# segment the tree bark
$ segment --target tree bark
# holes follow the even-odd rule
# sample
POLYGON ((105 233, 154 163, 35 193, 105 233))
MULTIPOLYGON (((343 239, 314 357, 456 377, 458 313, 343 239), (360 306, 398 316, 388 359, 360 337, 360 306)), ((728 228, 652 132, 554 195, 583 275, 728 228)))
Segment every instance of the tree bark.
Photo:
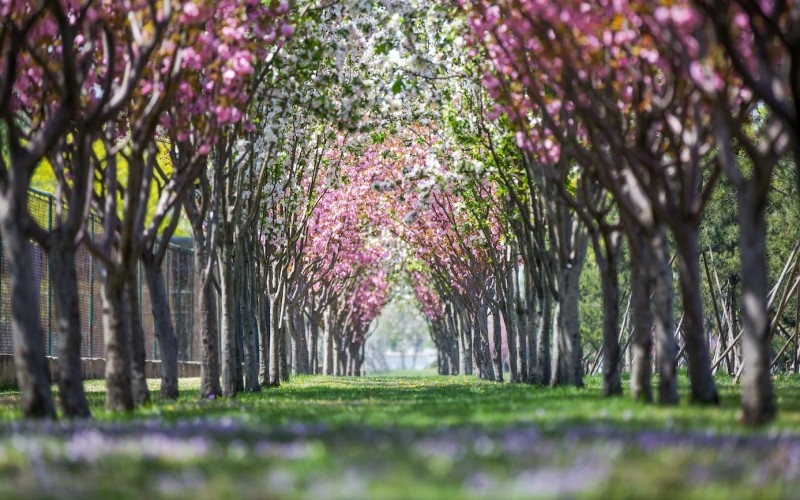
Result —
POLYGON ((232 252, 225 251, 220 259, 220 282, 222 307, 221 311, 222 315, 220 343, 221 353, 222 396, 228 398, 234 397, 237 392, 237 372, 236 361, 237 357, 236 334, 236 310, 233 269, 233 263, 223 256, 232 257, 232 252))
POLYGON ((504 371, 502 355, 502 321, 500 317, 499 309, 493 307, 492 312, 493 355, 492 359, 495 377, 492 379, 498 382, 503 382, 504 378, 503 370, 504 371))
POLYGON ((652 339, 653 317, 649 301, 651 289, 650 264, 650 257, 649 252, 645 246, 632 242, 630 246, 637 245, 636 249, 632 251, 631 280, 631 294, 634 324, 632 334, 633 336, 631 350, 633 356, 630 383, 633 400, 648 402, 652 402, 652 339))
POLYGON ((222 395, 222 389, 220 383, 220 356, 218 344, 219 336, 217 314, 216 297, 212 282, 210 279, 200 291, 200 317, 201 323, 200 327, 201 343, 201 377, 200 398, 205 399, 222 395))
POLYGON ((691 383, 691 401, 703 404, 719 404, 719 399, 711 371, 711 362, 704 330, 704 322, 699 261, 700 256, 698 227, 687 227, 680 231, 674 231, 675 240, 677 249, 677 260, 680 277, 679 281, 684 312, 684 339, 689 362, 689 375, 691 383))
POLYGON ((655 333, 657 357, 657 363, 659 374, 659 403, 667 405, 677 404, 679 400, 676 369, 677 361, 676 357, 677 351, 673 313, 673 289, 672 270, 670 265, 666 235, 664 228, 658 227, 651 238, 652 258, 652 268, 654 287, 655 321, 655 333))
POLYGON ((255 289, 252 279, 252 275, 255 271, 255 263, 252 257, 251 248, 246 248, 251 239, 245 238, 244 242, 239 247, 242 256, 238 270, 239 279, 235 281, 240 292, 239 303, 241 312, 240 316, 242 324, 242 357, 244 365, 244 390, 248 392, 256 392, 260 391, 259 377, 258 342, 257 328, 254 322, 255 317, 258 313, 253 306, 255 293, 255 289))
POLYGON ((28 237, 19 225, 20 216, 27 211, 26 197, 19 199, 14 194, 4 193, 0 199, 0 227, 2 231, 2 242, 8 262, 9 274, 9 287, 12 305, 12 332, 17 382, 20 392, 22 410, 25 418, 56 418, 56 413, 47 374, 47 362, 45 357, 43 332, 41 327, 39 303, 40 292, 37 278, 34 272, 33 249, 28 237))
POLYGON ((334 315, 332 312, 328 311, 326 320, 325 329, 323 333, 324 344, 323 361, 323 374, 329 376, 333 375, 334 369, 333 329, 332 320, 334 315))
POLYGON ((258 303, 258 325, 260 342, 259 347, 259 382, 262 387, 269 387, 270 383, 269 374, 270 346, 270 326, 271 322, 270 315, 270 303, 269 296, 265 293, 261 292, 257 292, 259 298, 258 303))
POLYGON ((144 333, 141 321, 141 316, 138 283, 136 272, 136 265, 127 277, 125 294, 127 306, 126 313, 128 326, 130 330, 131 350, 131 380, 134 403, 138 405, 149 403, 150 397, 146 377, 146 352, 144 338, 144 333))
POLYGON ((134 407, 131 376, 131 343, 129 329, 125 315, 125 280, 107 273, 102 289, 103 309, 103 323, 106 364, 105 374, 106 378, 106 391, 105 406, 108 411, 131 411, 134 407))
POLYGON ((743 351, 744 370, 741 420, 748 425, 759 425, 775 419, 777 411, 770 373, 770 349, 769 334, 770 326, 767 305, 768 286, 767 281, 766 240, 766 225, 764 195, 752 181, 739 190, 740 251, 742 283, 743 351))
POLYGON ((160 357, 161 379, 160 395, 164 400, 173 400, 179 397, 178 378, 178 343, 172 319, 162 266, 158 263, 142 259, 144 273, 150 295, 151 308, 154 320, 155 332, 158 342, 160 357))
POLYGON ((582 347, 580 333, 579 310, 579 277, 582 261, 577 268, 573 267, 567 270, 562 270, 563 277, 562 282, 563 287, 559 289, 558 320, 559 334, 557 339, 558 347, 557 368, 553 378, 555 385, 573 385, 577 387, 583 387, 582 347))
MULTIPOLYGON (((600 272, 602 296, 603 318, 603 391, 604 396, 622 395, 620 365, 619 324, 619 285, 617 265, 616 244, 607 237, 605 245, 605 256, 596 259, 600 272)), ((596 254, 604 250, 597 244, 594 249, 596 254)))
POLYGON ((537 357, 538 363, 536 372, 538 376, 534 383, 543 385, 549 383, 552 372, 552 357, 551 334, 553 309, 552 302, 552 295, 546 291, 541 296, 541 306, 539 312, 539 322, 537 336, 537 357))
POLYGON ((269 351, 269 378, 270 386, 275 387, 279 386, 281 381, 281 373, 280 360, 281 352, 280 345, 283 341, 281 333, 282 328, 281 323, 281 318, 282 314, 281 307, 281 301, 278 296, 270 297, 270 328, 269 351))
POLYGON ((56 324, 58 339, 58 367, 59 373, 58 382, 60 403, 64 416, 70 417, 87 418, 91 416, 83 386, 81 356, 81 328, 74 246, 62 241, 56 236, 51 239, 48 256, 51 284, 55 301, 57 320, 56 324))

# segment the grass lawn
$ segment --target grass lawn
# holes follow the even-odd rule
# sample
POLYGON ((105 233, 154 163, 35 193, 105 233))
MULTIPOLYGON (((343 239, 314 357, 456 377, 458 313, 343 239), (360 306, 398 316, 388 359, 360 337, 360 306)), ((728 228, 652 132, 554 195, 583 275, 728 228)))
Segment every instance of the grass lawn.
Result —
POLYGON ((800 378, 777 379, 780 415, 773 425, 753 431, 735 424, 740 389, 722 378, 718 381, 722 396, 721 408, 703 408, 684 404, 669 408, 631 402, 626 398, 606 400, 600 396, 600 379, 589 378, 585 389, 547 388, 482 382, 470 377, 446 377, 405 373, 362 378, 296 377, 282 387, 229 400, 197 401, 198 379, 181 380, 182 398, 177 402, 155 402, 127 416, 103 412, 103 381, 86 383, 95 416, 94 422, 22 422, 17 407, 18 395, 9 390, 0 393, 0 498, 65 497, 176 497, 215 498, 236 495, 246 498, 410 498, 472 497, 511 498, 537 496, 597 497, 800 498, 800 378))

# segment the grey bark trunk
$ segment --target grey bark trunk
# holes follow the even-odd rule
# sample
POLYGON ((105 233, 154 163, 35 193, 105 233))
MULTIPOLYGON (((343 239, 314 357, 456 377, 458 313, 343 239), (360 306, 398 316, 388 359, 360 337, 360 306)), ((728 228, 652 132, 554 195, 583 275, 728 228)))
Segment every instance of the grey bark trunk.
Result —
POLYGON ((281 308, 281 302, 278 296, 270 297, 270 327, 269 350, 269 378, 270 386, 275 387, 280 386, 281 377, 280 358, 281 352, 280 345, 283 341, 281 333, 281 317, 282 313, 281 308))
POLYGON ((244 390, 248 392, 255 392, 260 391, 259 377, 258 342, 257 328, 254 322, 255 318, 258 313, 253 306, 255 293, 252 274, 255 270, 255 264, 252 254, 252 249, 243 247, 249 242, 245 239, 245 244, 240 246, 240 252, 243 257, 239 267, 238 287, 240 291, 240 301, 242 329, 242 357, 244 365, 244 390))
POLYGON ((650 262, 650 253, 645 244, 641 242, 631 241, 632 251, 631 282, 631 297, 633 312, 633 324, 631 352, 633 357, 632 362, 630 385, 633 399, 639 401, 652 402, 652 338, 653 318, 649 299, 651 291, 650 262))
POLYGON ((47 365, 44 348, 44 338, 40 320, 39 297, 39 283, 34 272, 33 249, 28 237, 19 226, 19 215, 27 210, 26 201, 16 199, 15 195, 5 194, 0 200, 0 227, 2 231, 2 243, 8 262, 12 313, 11 324, 14 349, 14 360, 23 413, 26 418, 56 418, 56 413, 47 375, 47 365))
POLYGON ((677 348, 673 315, 673 282, 665 230, 660 226, 655 232, 651 240, 653 271, 655 315, 655 333, 658 371, 659 375, 659 404, 677 404, 679 400, 676 369, 677 361, 677 348))
POLYGON ((151 307, 154 320, 155 332, 158 343, 160 357, 161 379, 160 395, 164 400, 173 400, 179 397, 178 378, 178 343, 171 315, 162 266, 155 262, 149 262, 143 259, 144 272, 150 296, 151 307))
POLYGON ((579 307, 579 266, 577 270, 573 268, 568 270, 562 270, 563 278, 563 286, 559 293, 558 316, 558 339, 556 340, 558 348, 557 367, 553 379, 556 385, 573 385, 577 387, 583 387, 582 347, 580 336, 579 307))
POLYGON ((220 356, 218 344, 219 338, 217 315, 216 296, 210 279, 200 293, 200 315, 201 323, 200 327, 201 343, 201 378, 200 397, 204 399, 221 395, 222 391, 220 383, 220 365, 219 360, 220 356))
POLYGON ((775 418, 777 411, 770 372, 770 343, 769 334, 770 326, 767 305, 768 286, 767 279, 765 202, 753 182, 748 182, 746 186, 740 189, 739 196, 740 249, 742 284, 742 317, 744 326, 743 343, 743 359, 744 365, 742 407, 741 417, 743 422, 749 425, 756 425, 768 422, 775 418))
MULTIPOLYGON (((619 324, 619 282, 617 273, 616 252, 615 243, 606 239, 605 245, 606 249, 605 256, 596 258, 600 272, 602 296, 603 318, 603 393, 606 396, 613 396, 622 394, 620 365, 619 324)), ((604 251, 596 240, 595 249, 595 255, 604 251)))
POLYGON ((334 369, 333 327, 332 323, 334 315, 328 310, 327 315, 325 329, 323 333, 324 344, 323 361, 323 374, 329 376, 333 375, 334 369))
POLYGON ((144 340, 144 333, 141 321, 141 314, 139 296, 138 281, 134 270, 129 273, 126 283, 126 290, 127 306, 126 313, 131 342, 131 380, 134 403, 138 405, 149 403, 150 397, 146 377, 146 352, 144 340))
POLYGON ((698 227, 687 227, 684 231, 674 232, 677 250, 677 259, 680 276, 679 281, 684 312, 684 339, 689 362, 689 375, 691 383, 691 401, 703 404, 719 404, 719 399, 711 371, 711 361, 705 335, 699 260, 700 255, 698 227))
MULTIPOLYGON (((236 363, 237 359, 236 317, 236 309, 234 283, 234 271, 233 264, 229 259, 220 258, 220 281, 222 308, 221 334, 220 339, 221 356, 222 396, 227 398, 234 397, 237 392, 237 370, 236 363)), ((229 256, 233 253, 225 251, 224 255, 229 256)))
POLYGON ((83 386, 81 360, 81 328, 74 246, 62 243, 54 238, 50 247, 48 255, 51 282, 55 301, 57 320, 56 324, 58 337, 58 367, 59 373, 58 382, 60 403, 64 416, 70 417, 87 418, 91 416, 83 386))
POLYGON ((502 355, 502 322, 499 311, 498 309, 492 309, 493 354, 492 359, 495 377, 492 379, 498 382, 503 382, 504 378, 503 370, 504 371, 502 355))
POLYGON ((106 391, 105 406, 108 411, 132 411, 134 406, 131 377, 131 345, 129 328, 125 314, 125 280, 107 274, 102 290, 103 308, 103 323, 106 364, 105 374, 106 378, 106 391))
POLYGON ((259 382, 264 388, 270 385, 269 373, 270 345, 270 303, 268 295, 263 293, 258 293, 259 299, 258 324, 260 342, 259 347, 259 382))
POLYGON ((537 334, 537 361, 536 380, 532 383, 541 384, 549 383, 551 377, 552 367, 552 358, 551 335, 553 306, 552 305, 552 297, 550 293, 546 292, 541 296, 539 315, 539 322, 537 334))
POLYGON ((464 312, 459 312, 457 319, 457 326, 461 340, 461 350, 462 373, 465 375, 473 375, 473 349, 472 336, 469 330, 468 324, 464 312))

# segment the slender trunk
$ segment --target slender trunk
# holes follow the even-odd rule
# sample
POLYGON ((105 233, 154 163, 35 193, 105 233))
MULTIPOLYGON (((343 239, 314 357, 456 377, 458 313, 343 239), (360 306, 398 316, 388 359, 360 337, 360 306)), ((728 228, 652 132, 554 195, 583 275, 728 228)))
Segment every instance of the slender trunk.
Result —
POLYGON ((241 312, 240 317, 242 328, 242 357, 244 365, 244 390, 248 392, 255 392, 260 391, 259 377, 258 344, 257 328, 254 322, 257 311, 252 308, 255 291, 252 282, 252 274, 255 270, 255 264, 252 258, 251 249, 245 247, 249 242, 246 238, 244 244, 240 245, 240 251, 242 259, 238 267, 239 279, 235 280, 240 291, 239 302, 241 312))
POLYGON ((573 385, 577 387, 583 387, 582 347, 581 343, 579 313, 579 284, 580 266, 576 269, 574 263, 571 269, 563 271, 563 286, 559 294, 559 322, 560 332, 558 344, 559 350, 556 379, 558 384, 573 385))
POLYGON ((639 401, 652 402, 652 339, 653 317, 649 301, 652 280, 649 273, 650 265, 650 251, 641 241, 630 240, 632 251, 631 280, 631 297, 633 312, 633 337, 630 351, 633 358, 632 363, 630 385, 633 399, 639 401))
POLYGON ((599 244, 598 240, 595 245, 595 255, 603 255, 596 258, 600 272, 602 296, 603 318, 603 394, 607 396, 622 395, 620 365, 619 322, 619 284, 616 259, 617 259, 615 243, 606 238, 605 243, 605 251, 599 244))
POLYGON ((282 341, 281 332, 281 301, 278 295, 270 297, 270 327, 269 350, 269 376, 270 386, 275 387, 279 386, 281 378, 280 373, 280 345, 282 341))
POLYGON ((290 377, 290 361, 289 357, 291 353, 289 338, 287 321, 284 321, 280 331, 281 339, 279 343, 279 365, 280 381, 283 382, 288 381, 290 377))
MULTIPOLYGON (((516 323, 517 353, 517 370, 516 382, 527 383, 528 375, 528 318, 525 303, 524 291, 518 277, 514 281, 515 284, 514 289, 515 291, 510 314, 512 314, 516 323)), ((516 268, 513 272, 517 273, 516 268)))
POLYGON ((236 342, 236 309, 233 270, 233 265, 229 258, 233 253, 225 250, 220 261, 220 282, 222 307, 221 338, 221 357, 222 395, 227 398, 234 397, 237 392, 236 342))
POLYGON ((81 359, 81 337, 80 306, 78 297, 77 276, 75 265, 75 250, 73 245, 62 241, 57 236, 52 239, 48 255, 51 284, 53 291, 57 318, 58 352, 58 365, 59 373, 58 382, 60 403, 64 416, 86 418, 91 416, 83 385, 81 359))
POLYGON ((265 293, 257 293, 259 298, 258 305, 258 325, 260 342, 259 347, 259 382, 261 386, 266 387, 270 385, 269 373, 270 345, 270 327, 271 323, 270 314, 270 305, 269 296, 265 293))
POLYGON ((655 333, 657 357, 657 363, 659 374, 659 404, 677 404, 679 400, 676 369, 677 361, 677 349, 673 316, 673 282, 667 243, 666 234, 663 227, 659 227, 651 238, 652 256, 652 269, 654 286, 655 322, 655 333))
POLYGON ((682 231, 674 231, 677 250, 677 260, 680 277, 679 281, 684 312, 684 326, 683 331, 689 363, 689 375, 691 383, 691 401, 703 404, 719 404, 719 399, 711 371, 711 361, 705 336, 699 260, 699 231, 697 227, 687 227, 682 231))
POLYGON ((549 383, 552 371, 552 358, 551 335, 553 308, 552 304, 553 298, 550 293, 544 292, 540 297, 539 322, 537 336, 537 367, 536 376, 533 383, 540 384, 544 384, 549 383))
POLYGON ((217 316, 216 295, 210 279, 200 291, 201 349, 201 378, 200 397, 204 399, 222 394, 220 382, 220 356, 218 344, 219 337, 217 316))
POLYGON ((103 286, 102 294, 103 302, 103 323, 106 365, 105 369, 106 383, 106 391, 105 406, 108 411, 131 411, 134 407, 131 376, 131 345, 129 328, 125 314, 125 280, 107 273, 103 286))
POLYGON ((306 329, 305 320, 301 309, 297 308, 295 311, 295 328, 297 336, 297 341, 298 345, 294 355, 298 358, 296 364, 299 369, 299 373, 305 374, 309 374, 309 358, 308 343, 306 337, 306 329))
POLYGON ((139 295, 139 283, 134 266, 133 270, 129 272, 126 283, 127 311, 127 317, 130 330, 131 348, 131 380, 134 402, 137 406, 150 402, 150 397, 146 377, 146 353, 143 327, 141 321, 141 313, 139 295))
POLYGON ((319 374, 318 352, 319 330, 319 317, 316 312, 312 311, 310 321, 310 335, 311 339, 310 346, 310 373, 315 374, 319 374))
POLYGON ((25 418, 56 418, 56 413, 47 375, 47 364, 44 348, 44 338, 40 320, 39 299, 40 295, 39 282, 35 273, 33 258, 33 248, 27 236, 20 227, 18 215, 27 210, 25 199, 18 199, 12 194, 4 193, 0 201, 0 229, 2 229, 2 242, 8 262, 9 278, 9 288, 12 306, 12 332, 17 382, 20 392, 22 410, 25 418))
POLYGON ((498 382, 503 382, 504 379, 503 374, 504 369, 503 365, 502 346, 502 321, 500 317, 499 309, 493 307, 492 314, 493 354, 492 358, 495 376, 494 380, 498 382))
POLYGON ((473 375, 473 347, 472 336, 470 332, 465 312, 459 312, 457 319, 457 326, 461 340, 461 345, 462 349, 461 353, 462 371, 464 375, 473 375))
POLYGON ((527 340, 527 364, 526 383, 532 384, 536 383, 540 383, 538 354, 537 350, 538 346, 538 339, 537 335, 539 327, 540 318, 537 309, 537 305, 542 308, 542 302, 537 295, 532 273, 526 273, 526 312, 527 318, 526 322, 527 340))
POLYGON ((159 346, 161 374, 161 384, 160 393, 163 399, 171 400, 179 397, 178 380, 178 345, 169 305, 162 265, 143 258, 144 273, 150 294, 150 300, 154 321, 155 331, 159 346))
POLYGON ((769 319, 767 307, 767 297, 768 289, 767 280, 765 204, 754 183, 750 181, 739 193, 740 254, 742 282, 742 305, 744 329, 743 340, 744 373, 741 417, 743 422, 749 425, 756 425, 771 421, 775 418, 777 411, 770 373, 770 364, 769 319))
POLYGON ((332 319, 334 314, 328 310, 327 315, 327 319, 324 332, 323 333, 324 344, 323 363, 323 374, 329 376, 333 375, 334 367, 333 331, 332 319))

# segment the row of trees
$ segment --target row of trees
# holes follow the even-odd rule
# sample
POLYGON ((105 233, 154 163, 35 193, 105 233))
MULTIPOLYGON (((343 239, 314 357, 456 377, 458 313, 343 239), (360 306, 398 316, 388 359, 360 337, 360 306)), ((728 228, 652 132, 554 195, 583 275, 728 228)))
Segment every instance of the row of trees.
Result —
POLYGON ((382 111, 369 64, 375 19, 365 16, 370 5, 318 2, 262 2, 144 1, 123 3, 15 0, 0 5, 0 96, 2 151, 0 167, 0 225, 10 271, 15 357, 23 411, 28 417, 54 417, 56 413, 47 376, 38 306, 39 294, 31 263, 31 239, 48 252, 58 321, 59 393, 63 414, 74 418, 90 415, 81 380, 79 299, 75 273, 75 251, 85 245, 103 266, 103 319, 106 359, 106 408, 126 411, 150 399, 145 381, 143 335, 136 313, 139 299, 133 271, 140 259, 149 288, 162 362, 162 397, 177 398, 177 346, 161 267, 169 240, 184 216, 192 231, 199 297, 202 370, 201 397, 226 396, 280 384, 291 372, 360 373, 364 355, 363 342, 388 290, 385 251, 371 243, 370 224, 350 201, 363 198, 363 184, 350 180, 342 162, 347 135, 374 122, 382 111), (52 232, 38 226, 27 210, 27 191, 36 168, 52 168, 58 205, 52 232), (89 213, 102 219, 103 234, 87 234, 89 213))
MULTIPOLYGON (((548 2, 458 2, 467 16, 465 34, 489 100, 478 91, 459 96, 459 114, 449 120, 459 150, 467 149, 490 166, 489 172, 466 177, 433 196, 431 217, 446 217, 454 234, 440 244, 461 251, 457 262, 445 262, 436 251, 424 257, 428 274, 420 283, 433 284, 439 304, 431 304, 437 335, 456 340, 465 326, 476 323, 472 357, 482 377, 500 378, 499 353, 493 353, 494 370, 490 370, 485 314, 469 315, 468 299, 490 311, 495 322, 504 321, 512 380, 581 385, 584 368, 578 309, 580 276, 590 243, 596 261, 602 287, 604 393, 620 394, 620 267, 622 242, 629 258, 633 363, 630 388, 634 398, 651 401, 652 366, 658 371, 658 400, 669 405, 678 401, 677 366, 679 353, 686 356, 693 402, 718 404, 706 331, 708 313, 703 308, 699 222, 721 177, 737 192, 741 278, 743 377, 742 419, 752 425, 773 419, 775 414, 770 347, 778 322, 770 322, 769 309, 777 295, 768 288, 765 208, 777 167, 788 158, 798 159, 797 94, 797 6, 792 2, 565 2, 556 7, 548 2), (676 330, 672 264, 677 266, 682 328, 676 330), (461 210, 447 198, 459 194, 461 210), (469 222, 456 219, 461 212, 469 222)), ((418 292, 421 300, 430 295, 431 286, 418 292)), ((791 279, 783 298, 794 290, 791 279)), ((785 300, 776 305, 782 315, 785 300)))
POLYGON ((202 352, 201 398, 278 385, 293 373, 360 374, 367 338, 394 280, 409 280, 429 323, 443 373, 471 373, 498 382, 504 379, 504 344, 512 382, 581 385, 587 364, 580 320, 580 289, 586 255, 593 255, 600 276, 602 306, 602 366, 605 394, 621 394, 621 322, 630 323, 632 397, 652 401, 652 371, 657 369, 659 402, 677 403, 677 360, 686 358, 695 402, 717 404, 701 284, 700 222, 721 179, 739 200, 745 422, 760 423, 775 417, 769 346, 777 327, 769 319, 770 294, 767 286, 765 205, 775 171, 793 153, 798 158, 796 8, 795 2, 615 2, 467 1, 430 5, 417 1, 265 2, 140 1, 113 6, 92 1, 10 0, 0 5, 0 110, 3 144, 0 171, 0 226, 11 273, 14 343, 23 410, 27 416, 55 416, 47 378, 29 246, 31 238, 49 252, 58 317, 60 398, 65 416, 89 415, 80 377, 80 335, 74 254, 84 244, 102 264, 108 409, 127 410, 148 400, 141 328, 131 310, 139 306, 132 271, 140 259, 146 273, 162 356, 162 396, 177 397, 177 354, 161 268, 167 243, 184 213, 191 227, 200 297, 202 352), (55 230, 43 231, 28 214, 25 197, 35 168, 53 169, 59 205, 55 230), (87 238, 86 223, 90 210, 103 219, 101 238, 87 238), (676 328, 673 265, 677 266, 681 328, 676 328), (629 295, 630 314, 619 314, 629 295))

